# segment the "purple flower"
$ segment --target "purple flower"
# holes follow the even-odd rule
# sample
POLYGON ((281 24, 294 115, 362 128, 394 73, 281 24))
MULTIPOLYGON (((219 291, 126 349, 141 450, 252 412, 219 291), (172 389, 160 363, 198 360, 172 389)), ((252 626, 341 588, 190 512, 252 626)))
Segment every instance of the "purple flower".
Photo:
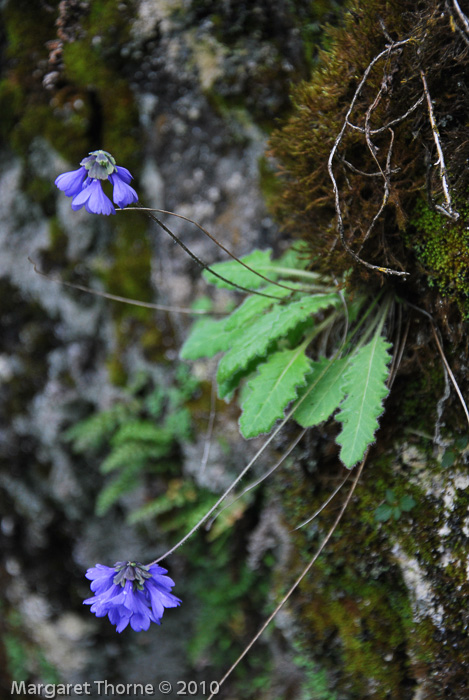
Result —
POLYGON ((165 575, 167 570, 155 564, 148 566, 133 562, 117 562, 113 568, 100 564, 87 570, 86 577, 92 581, 90 586, 94 596, 85 600, 84 604, 92 605, 90 609, 97 617, 102 617, 107 614, 112 624, 116 625, 117 632, 122 632, 129 624, 136 631, 148 630, 151 621, 160 624, 165 608, 180 606, 181 600, 170 592, 174 584, 173 580, 165 575))
POLYGON ((86 212, 106 215, 115 214, 115 209, 111 201, 103 191, 101 181, 109 180, 113 187, 113 199, 115 204, 121 208, 138 201, 138 195, 130 185, 133 176, 126 168, 116 165, 116 161, 111 154, 102 150, 92 152, 80 162, 80 169, 59 175, 55 181, 55 185, 67 195, 73 197, 72 204, 72 209, 77 210, 85 206, 86 212))
POLYGON ((76 194, 71 205, 73 210, 77 210, 85 206, 86 211, 90 213, 102 214, 106 215, 115 214, 115 209, 108 197, 103 192, 101 184, 99 180, 86 180, 83 185, 83 189, 76 194))

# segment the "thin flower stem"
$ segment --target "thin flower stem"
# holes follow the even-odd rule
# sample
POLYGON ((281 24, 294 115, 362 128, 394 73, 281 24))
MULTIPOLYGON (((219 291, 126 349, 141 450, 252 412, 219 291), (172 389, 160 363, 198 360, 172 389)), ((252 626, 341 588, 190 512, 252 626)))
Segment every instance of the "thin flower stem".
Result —
POLYGON ((243 478, 274 438, 284 426, 293 413, 293 409, 264 443, 254 456, 215 503, 196 524, 179 542, 162 555, 150 563, 148 566, 158 563, 169 556, 186 542, 210 517, 243 478))
MULTIPOLYGON (((151 213, 147 215, 160 226, 192 259, 204 269, 219 279, 229 284, 233 287, 245 292, 277 300, 278 297, 239 285, 229 280, 216 272, 191 251, 167 226, 151 213)), ((135 211, 140 208, 124 209, 123 211, 135 211)))
POLYGON ((303 429, 297 437, 293 441, 288 448, 276 463, 264 474, 258 479, 252 482, 239 494, 229 503, 219 510, 210 521, 206 524, 206 530, 210 530, 213 524, 220 514, 232 506, 232 505, 274 473, 283 463, 300 441, 306 433, 307 429, 303 429))
POLYGON ((309 518, 304 521, 299 525, 293 529, 293 532, 298 530, 302 528, 314 520, 327 506, 333 499, 342 488, 350 476, 351 472, 349 471, 345 478, 341 482, 339 485, 327 499, 309 518))
MULTIPOLYGON (((194 225, 215 243, 222 250, 233 259, 248 270, 260 278, 267 282, 275 285, 279 287, 287 289, 291 291, 309 291, 308 289, 295 289, 287 285, 278 282, 265 276, 251 267, 236 256, 203 227, 195 221, 189 218, 174 212, 154 208, 132 207, 127 209, 123 209, 123 211, 137 210, 139 211, 156 212, 173 216, 188 222, 194 225)), ((216 274, 211 270, 212 274, 216 274)))
MULTIPOLYGON (((210 517, 243 478, 267 447, 286 424, 293 415, 297 409, 309 395, 316 385, 313 383, 298 401, 296 401, 285 417, 267 439, 254 456, 215 503, 184 537, 165 553, 153 561, 149 566, 159 562, 169 556, 187 541, 210 517)), ((337 318, 337 314, 333 314, 329 319, 325 319, 306 340, 309 343, 314 335, 320 332, 329 324, 334 322, 337 318)), ((318 382, 327 370, 325 368, 317 377, 318 382)), ((336 356, 341 352, 341 347, 336 353, 336 356)))
POLYGON ((216 314, 227 315, 227 312, 221 312, 201 310, 196 310, 184 307, 169 306, 145 302, 104 292, 90 288, 86 286, 68 282, 56 277, 51 276, 38 269, 37 265, 32 259, 28 257, 28 261, 33 265, 34 272, 43 277, 49 281, 71 288, 114 301, 140 307, 161 311, 174 312, 183 314, 198 315, 216 314))
MULTIPOLYGON (((367 449, 348 494, 333 524, 316 552, 311 560, 269 617, 267 619, 257 633, 223 677, 218 684, 219 688, 224 683, 241 661, 247 654, 290 597, 311 569, 326 546, 332 537, 344 514, 351 500, 364 466, 368 453, 367 449)), ((213 700, 215 693, 212 693, 207 700, 213 700)))

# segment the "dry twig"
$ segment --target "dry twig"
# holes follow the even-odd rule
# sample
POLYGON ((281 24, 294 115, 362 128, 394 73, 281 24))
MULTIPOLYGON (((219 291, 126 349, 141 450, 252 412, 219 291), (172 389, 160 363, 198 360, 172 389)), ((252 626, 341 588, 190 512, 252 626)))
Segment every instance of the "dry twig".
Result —
POLYGON ((440 170, 440 177, 446 202, 446 206, 435 204, 435 208, 443 214, 454 221, 459 218, 459 213, 453 210, 450 193, 448 185, 443 151, 441 146, 438 127, 435 120, 431 98, 429 93, 425 73, 421 68, 420 74, 427 102, 428 112, 434 140, 438 155, 438 162, 440 170))
MULTIPOLYGON (((342 127, 335 141, 329 156, 328 163, 328 170, 332 183, 334 193, 337 222, 337 229, 342 244, 345 250, 359 263, 370 269, 389 274, 400 276, 407 276, 408 272, 395 270, 385 267, 374 265, 364 260, 350 248, 345 238, 345 234, 340 201, 340 192, 333 171, 333 163, 336 153, 348 126, 352 126, 349 120, 361 91, 367 80, 371 70, 375 64, 379 62, 382 58, 390 56, 391 52, 406 44, 411 39, 407 39, 388 45, 385 49, 372 59, 365 71, 352 99, 344 119, 342 127)), ((381 205, 379 213, 380 214, 385 205, 381 205)), ((381 88, 380 92, 375 101, 379 98, 383 88, 381 88)), ((388 151, 388 161, 390 161, 390 151, 388 151)), ((378 162, 378 166, 383 176, 381 167, 378 162)), ((387 200, 385 188, 385 194, 383 199, 387 200)), ((391 170, 387 164, 387 171, 391 170)), ((375 219, 374 218, 371 227, 374 225, 375 219)))

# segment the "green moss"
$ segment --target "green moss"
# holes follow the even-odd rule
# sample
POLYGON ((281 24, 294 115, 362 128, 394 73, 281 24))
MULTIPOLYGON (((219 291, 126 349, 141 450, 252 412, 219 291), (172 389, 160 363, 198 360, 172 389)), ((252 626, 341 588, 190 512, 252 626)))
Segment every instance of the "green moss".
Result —
MULTIPOLYGON (((469 185, 466 156, 458 149, 467 127, 468 95, 464 93, 460 70, 449 56, 459 55, 460 46, 449 24, 439 11, 437 2, 415 4, 405 0, 392 3, 376 0, 364 4, 356 0, 348 0, 342 25, 326 29, 327 48, 321 52, 311 78, 294 89, 294 112, 282 129, 273 134, 271 141, 274 154, 281 163, 285 186, 281 196, 275 201, 274 212, 291 234, 308 242, 315 269, 340 277, 349 268, 348 287, 377 291, 383 284, 396 287, 398 280, 370 270, 352 258, 338 236, 335 194, 327 164, 352 102, 351 124, 363 127, 367 113, 376 128, 404 114, 421 93, 422 87, 415 70, 417 64, 424 67, 430 92, 440 124, 440 136, 449 176, 453 202, 466 202, 469 185), (387 68, 374 60, 386 46, 379 27, 380 20, 385 22, 387 32, 397 39, 409 36, 409 26, 414 28, 412 36, 399 57, 399 80, 394 82, 387 100, 381 99, 380 88, 387 68), (367 78, 358 94, 357 89, 368 68, 367 78)), ((373 135, 375 154, 370 153, 363 131, 347 128, 335 153, 332 168, 340 196, 344 240, 365 262, 407 272, 406 285, 400 292, 413 303, 420 302, 423 291, 428 292, 421 304, 437 321, 444 320, 446 313, 441 304, 441 292, 450 302, 457 300, 467 316, 467 239, 465 229, 467 216, 462 206, 460 221, 456 224, 429 215, 419 222, 420 230, 428 225, 431 230, 427 238, 416 232, 411 220, 417 204, 430 186, 432 199, 441 201, 441 181, 437 167, 428 169, 426 157, 435 153, 435 144, 425 103, 393 128, 392 154, 389 150, 390 132, 373 135), (390 195, 383 209, 383 178, 369 177, 376 169, 375 157, 384 163, 386 152, 392 155, 392 168, 390 195), (422 260, 416 260, 412 250, 421 245, 422 260)))
MULTIPOLYGON (((119 163, 123 163, 134 172, 138 164, 140 152, 138 137, 138 112, 127 80, 120 75, 117 67, 103 61, 102 52, 89 41, 82 40, 66 45, 64 49, 65 74, 86 106, 85 116, 80 117, 81 122, 75 125, 89 128, 89 121, 85 120, 86 112, 90 118, 98 119, 97 127, 101 130, 100 147, 116 155, 119 163), (93 97, 88 93, 91 88, 93 97), (93 116, 92 109, 96 110, 93 116)), ((87 152, 90 148, 84 148, 80 153, 87 152)))
POLYGON ((280 182, 273 168, 266 157, 262 156, 258 161, 259 177, 260 186, 262 194, 266 202, 267 206, 272 207, 276 198, 280 197, 281 186, 280 182))
POLYGON ((435 286, 443 297, 448 297, 457 301, 465 317, 469 319, 469 232, 467 228, 468 214, 465 209, 459 208, 461 215, 459 220, 455 222, 434 210, 430 209, 426 204, 420 203, 417 207, 411 223, 412 227, 406 237, 409 244, 415 252, 428 277, 429 286, 435 286))
MULTIPOLYGON (((373 465, 373 474, 360 485, 358 498, 348 512, 328 548, 316 563, 313 571, 301 585, 301 591, 296 598, 296 605, 300 608, 296 616, 303 633, 303 649, 306 654, 307 648, 319 667, 329 671, 336 680, 333 686, 339 697, 358 699, 366 697, 380 700, 384 697, 400 700, 405 697, 402 690, 408 682, 405 652, 412 616, 406 589, 391 555, 386 539, 395 528, 409 528, 405 517, 397 525, 393 523, 390 531, 377 525, 374 518, 374 512, 391 481, 397 493, 410 491, 404 480, 390 479, 390 461, 383 459, 373 465)), ((324 501, 325 492, 317 487, 313 493, 294 470, 278 480, 289 530, 306 518, 324 501)), ((306 564, 324 535, 317 532, 318 525, 314 523, 295 533, 294 544, 299 560, 294 567, 299 572, 306 564)), ((331 517, 320 515, 321 532, 327 527, 322 521, 331 521, 331 517)))

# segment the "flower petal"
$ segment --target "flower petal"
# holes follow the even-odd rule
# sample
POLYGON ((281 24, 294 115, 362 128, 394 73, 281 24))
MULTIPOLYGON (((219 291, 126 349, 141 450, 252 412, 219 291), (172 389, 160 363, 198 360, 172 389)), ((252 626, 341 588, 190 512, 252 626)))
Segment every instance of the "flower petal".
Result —
POLYGON ((133 178, 129 170, 124 167, 120 166, 116 166, 117 172, 117 173, 122 181, 123 180, 126 184, 130 184, 130 183, 133 178))
POLYGON ((130 624, 132 628, 136 631, 148 630, 150 623, 150 619, 148 615, 134 613, 130 619, 130 624))
MULTIPOLYGON (((90 609, 98 618, 106 615, 119 633, 129 625, 136 631, 148 630, 151 622, 160 624, 165 608, 175 607, 182 603, 180 599, 173 595, 170 591, 174 584, 171 578, 164 575, 167 570, 156 565, 146 566, 133 562, 117 562, 113 569, 99 564, 87 570, 86 577, 91 580, 90 586, 96 595, 86 599, 84 603, 90 605, 90 609), (122 574, 119 579, 115 574, 122 574)), ((101 189, 100 183, 91 180, 89 186, 85 185, 83 191, 76 196, 78 203, 71 203, 77 206, 95 206, 92 202, 93 190, 101 189)))
POLYGON ((84 205, 86 209, 89 213, 102 214, 106 215, 115 214, 115 210, 109 198, 104 193, 102 189, 101 182, 98 180, 91 180, 89 186, 85 186, 83 190, 74 197, 71 205, 73 210, 78 210, 84 205))
POLYGON ((68 196, 74 196, 82 190, 83 182, 86 176, 86 168, 81 166, 78 170, 66 172, 58 176, 55 181, 55 185, 68 196))
POLYGON ((113 183, 113 199, 116 205, 122 208, 130 204, 130 203, 138 201, 138 196, 135 190, 120 177, 118 173, 114 173, 109 176, 109 180, 113 183))

